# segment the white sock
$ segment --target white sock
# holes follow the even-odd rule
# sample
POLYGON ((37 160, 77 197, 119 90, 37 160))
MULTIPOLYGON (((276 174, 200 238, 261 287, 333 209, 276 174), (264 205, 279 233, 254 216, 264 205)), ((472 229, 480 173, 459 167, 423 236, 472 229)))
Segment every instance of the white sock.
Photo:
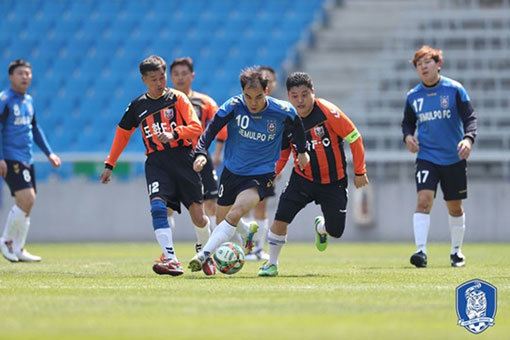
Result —
POLYGON ((168 216, 168 221, 170 228, 172 228, 174 231, 176 226, 175 222, 175 219, 173 215, 173 214, 168 216))
POLYGON ((30 219, 29 217, 25 217, 21 222, 18 227, 18 232, 16 237, 14 240, 13 245, 13 249, 15 253, 20 253, 22 249, 23 249, 25 245, 28 232, 30 225, 30 219))
POLYGON ((465 230, 465 214, 462 215, 463 216, 455 217, 449 215, 449 224, 451 235, 451 255, 461 251, 465 230))
POLYGON ((236 231, 232 237, 231 237, 230 241, 237 244, 238 245, 243 248, 244 248, 244 243, 242 238, 238 231, 236 229, 236 231))
POLYGON ((418 252, 421 251, 426 254, 426 248, 428 233, 430 225, 430 215, 422 213, 414 213, 413 218, 413 223, 415 242, 418 252))
POLYGON ((170 228, 160 228, 155 230, 155 234, 158 242, 166 258, 171 259, 176 259, 175 251, 174 248, 173 243, 172 232, 170 228))
POLYGON ((240 235, 242 238, 246 238, 248 236, 250 228, 250 225, 245 221, 241 218, 238 223, 237 226, 237 231, 240 235))
POLYGON ((326 231, 324 219, 321 219, 321 220, 317 226, 317 232, 322 235, 328 235, 327 231, 326 231))
POLYGON ((7 241, 12 241, 10 240, 16 241, 18 233, 18 230, 21 226, 25 219, 26 215, 24 211, 20 209, 17 205, 14 205, 9 212, 3 233, 2 238, 7 241))
POLYGON ((269 263, 276 265, 278 265, 278 258, 280 253, 283 246, 286 242, 287 238, 287 235, 279 235, 272 233, 269 229, 268 233, 269 255, 269 263))
POLYGON ((224 219, 215 229, 210 236, 208 241, 202 249, 201 254, 206 255, 207 257, 214 253, 219 246, 225 242, 228 242, 232 237, 236 231, 236 227, 233 226, 224 219))
POLYGON ((201 227, 194 226, 197 239, 197 243, 201 245, 205 245, 209 239, 210 235, 210 221, 208 217, 206 217, 207 219, 207 223, 204 227, 200 228, 201 227))
POLYGON ((265 244, 267 236, 268 230, 268 220, 267 218, 262 220, 257 219, 255 220, 259 227, 259 228, 257 232, 254 236, 255 242, 255 247, 257 250, 263 248, 265 244))

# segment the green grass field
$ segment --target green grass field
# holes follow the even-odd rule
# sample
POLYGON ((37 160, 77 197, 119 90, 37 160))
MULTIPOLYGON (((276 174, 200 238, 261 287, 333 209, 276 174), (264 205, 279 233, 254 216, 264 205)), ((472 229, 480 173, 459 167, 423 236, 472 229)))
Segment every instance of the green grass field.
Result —
MULTIPOLYGON (((414 247, 410 244, 350 243, 335 242, 323 253, 316 252, 313 244, 286 244, 280 258, 280 276, 275 278, 258 278, 257 274, 260 263, 247 263, 239 273, 231 276, 221 274, 211 277, 187 271, 182 277, 159 276, 151 272, 152 260, 160 254, 156 243, 74 244, 33 244, 28 250, 43 257, 43 262, 35 264, 0 262, 0 339, 216 339, 220 338, 357 339, 510 339, 510 244, 466 244, 463 250, 468 259, 466 268, 451 268, 449 264, 449 245, 433 244, 428 247, 429 268, 417 269, 407 263, 414 247), (498 287, 498 306, 495 326, 476 336, 456 324, 455 289, 460 283, 479 277, 498 287)), ((184 264, 193 254, 193 245, 181 243, 175 246, 180 259, 184 264)))

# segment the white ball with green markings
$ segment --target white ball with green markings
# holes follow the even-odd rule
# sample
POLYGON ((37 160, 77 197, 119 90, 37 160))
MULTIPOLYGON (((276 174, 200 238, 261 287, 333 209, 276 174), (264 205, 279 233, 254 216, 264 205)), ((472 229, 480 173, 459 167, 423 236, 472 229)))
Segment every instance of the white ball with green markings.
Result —
POLYGON ((221 245, 216 251, 212 257, 215 263, 217 269, 222 273, 230 275, 238 272, 243 266, 245 262, 245 256, 244 252, 240 246, 234 243, 230 242, 226 242, 221 245))

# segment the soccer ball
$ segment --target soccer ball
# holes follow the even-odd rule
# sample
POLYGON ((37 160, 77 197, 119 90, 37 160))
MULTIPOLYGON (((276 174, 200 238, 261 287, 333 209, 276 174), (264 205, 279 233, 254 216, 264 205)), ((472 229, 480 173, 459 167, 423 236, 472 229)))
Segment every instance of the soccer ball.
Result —
POLYGON ((245 254, 240 246, 231 242, 226 242, 221 245, 216 251, 212 257, 218 270, 223 273, 229 275, 237 273, 243 266, 245 262, 245 254))

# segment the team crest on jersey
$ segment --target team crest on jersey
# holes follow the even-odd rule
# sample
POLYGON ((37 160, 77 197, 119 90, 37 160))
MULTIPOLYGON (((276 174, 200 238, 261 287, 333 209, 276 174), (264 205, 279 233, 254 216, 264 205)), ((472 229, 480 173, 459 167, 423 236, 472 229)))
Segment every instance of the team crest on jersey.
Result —
POLYGON ((1 101, 5 101, 7 99, 7 95, 5 94, 3 94, 0 98, 1 101))
POLYGON ((14 104, 13 108, 13 112, 15 116, 19 116, 21 113, 20 109, 18 105, 19 104, 14 104))
POLYGON ((314 128, 314 132, 317 137, 321 137, 324 136, 325 133, 324 128, 323 126, 317 126, 315 127, 314 128))
POLYGON ((276 126, 276 122, 275 120, 271 120, 267 122, 267 130, 270 134, 271 133, 275 132, 276 128, 277 124, 276 126))
POLYGON ((174 109, 172 108, 166 108, 162 111, 164 111, 164 115, 166 119, 171 120, 174 116, 174 109))
POLYGON ((449 107, 449 96, 440 96, 440 103, 441 107, 445 109, 449 107))
POLYGON ((484 331, 490 326, 494 326, 494 319, 497 307, 497 289, 492 285, 479 279, 475 279, 464 283, 456 288, 456 310, 459 318, 458 325, 464 327, 474 334, 478 334, 484 331))

